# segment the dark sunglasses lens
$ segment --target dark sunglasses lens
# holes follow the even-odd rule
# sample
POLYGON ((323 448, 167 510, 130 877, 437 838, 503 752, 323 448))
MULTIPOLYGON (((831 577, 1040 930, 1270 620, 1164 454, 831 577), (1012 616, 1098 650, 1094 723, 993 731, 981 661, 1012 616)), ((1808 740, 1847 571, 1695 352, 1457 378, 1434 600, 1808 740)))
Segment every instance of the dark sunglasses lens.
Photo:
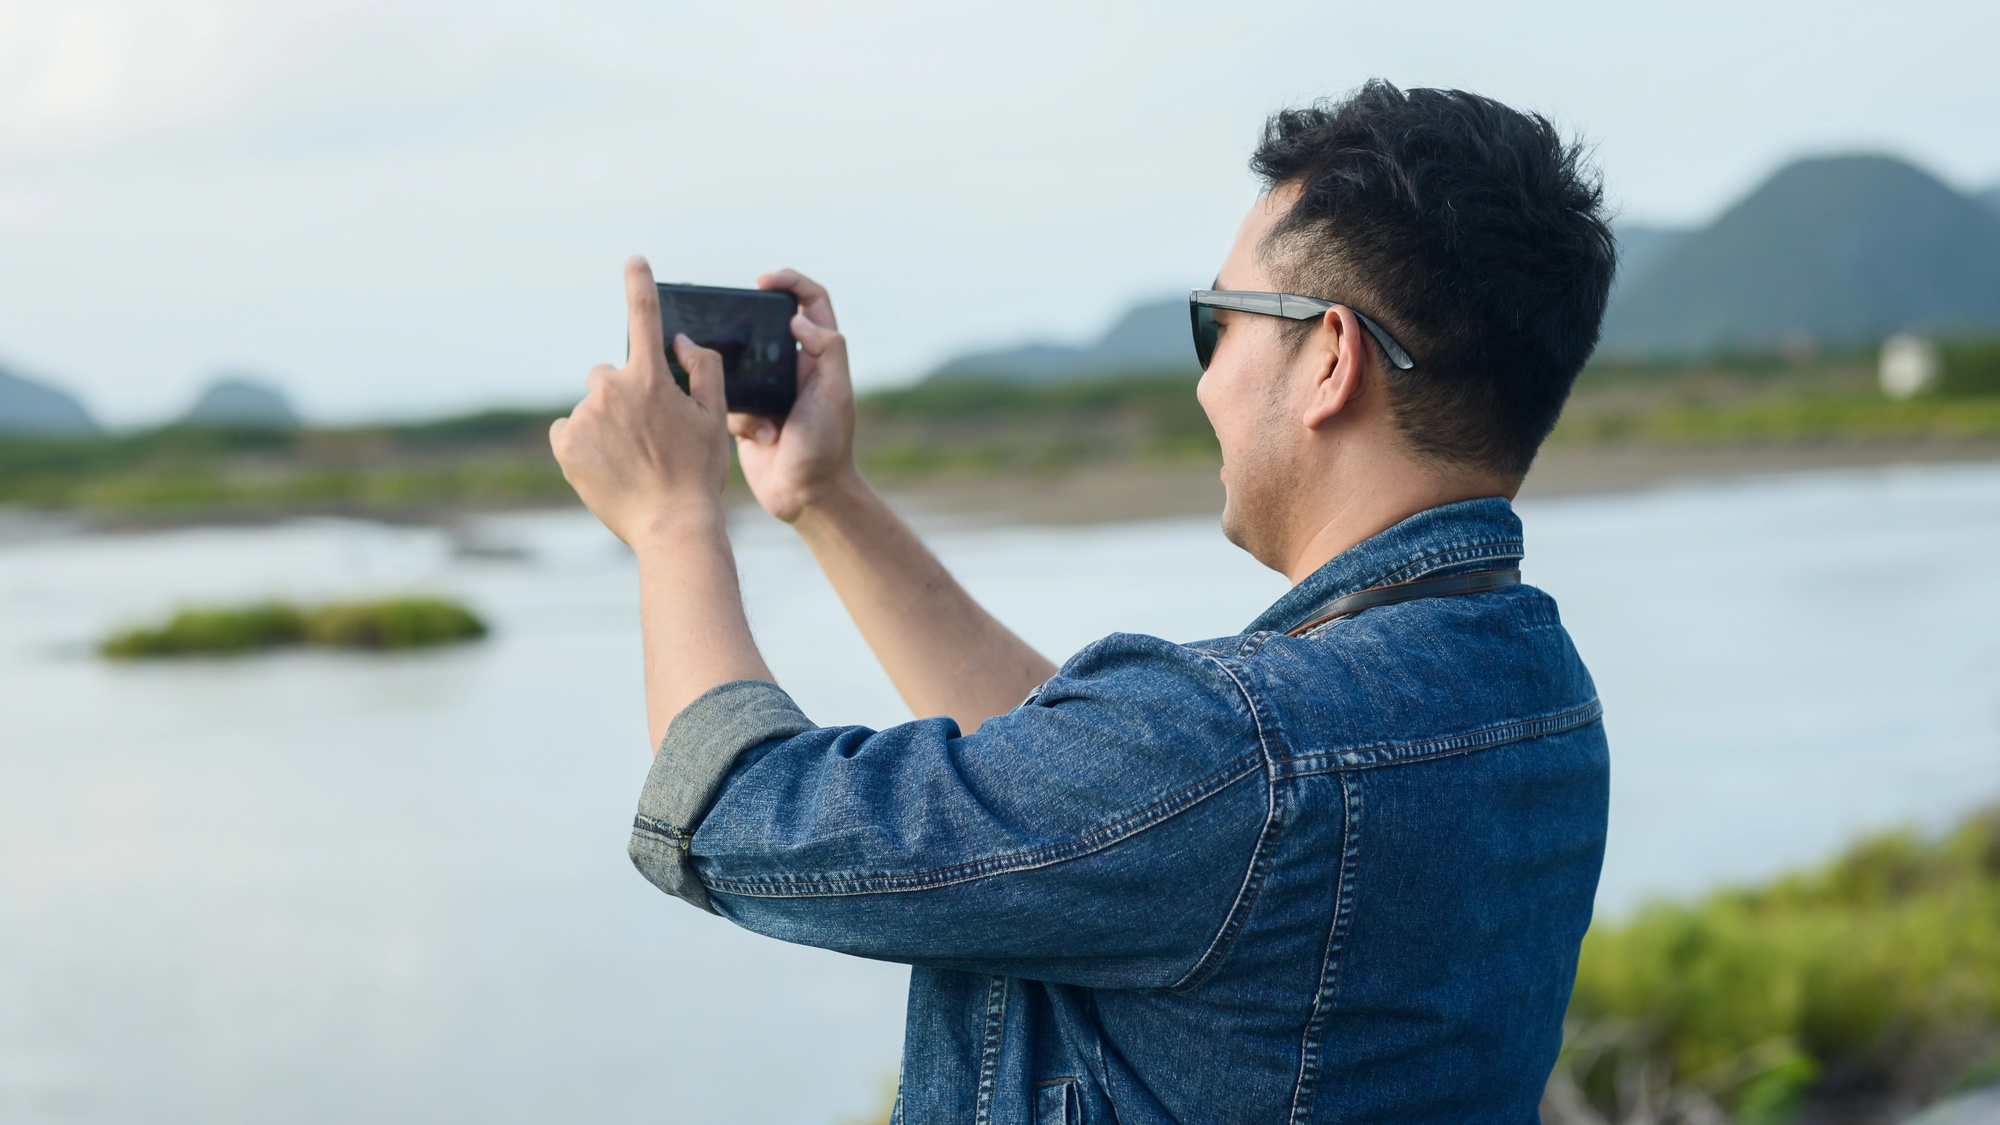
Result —
POLYGON ((1190 305, 1194 345, 1199 366, 1204 372, 1210 364, 1217 341, 1218 332, 1213 310, 1207 306, 1190 305))

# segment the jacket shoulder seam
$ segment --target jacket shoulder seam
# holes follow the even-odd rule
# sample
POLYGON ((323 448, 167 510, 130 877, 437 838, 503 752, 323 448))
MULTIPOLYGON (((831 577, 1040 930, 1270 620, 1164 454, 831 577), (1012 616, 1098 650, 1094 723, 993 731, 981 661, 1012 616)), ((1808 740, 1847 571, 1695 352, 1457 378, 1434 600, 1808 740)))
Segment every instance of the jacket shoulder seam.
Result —
POLYGON ((1189 992, 1214 973, 1229 952, 1263 886, 1278 835, 1278 808, 1275 776, 1278 757, 1270 743, 1262 711, 1255 696, 1231 663, 1204 653, 1205 658, 1217 665, 1241 693, 1257 734, 1266 780, 1266 815, 1235 898, 1209 945, 1184 976, 1169 987, 1172 992, 1189 992))

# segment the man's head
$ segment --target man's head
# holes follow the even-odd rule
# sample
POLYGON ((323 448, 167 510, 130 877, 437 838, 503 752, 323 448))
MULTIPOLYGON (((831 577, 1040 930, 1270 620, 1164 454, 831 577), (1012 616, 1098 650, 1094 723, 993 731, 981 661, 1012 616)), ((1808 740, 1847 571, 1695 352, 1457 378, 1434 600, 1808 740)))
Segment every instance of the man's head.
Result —
POLYGON ((1251 165, 1270 188, 1247 215, 1215 286, 1220 289, 1278 291, 1337 302, 1322 318, 1300 322, 1244 313, 1218 312, 1222 333, 1200 393, 1222 443, 1230 498, 1224 526, 1232 538, 1270 564, 1321 513, 1297 510, 1302 489, 1382 489, 1389 473, 1419 477, 1432 495, 1510 494, 1517 488, 1595 344, 1616 257, 1598 183, 1579 146, 1565 142, 1548 121, 1459 90, 1411 90, 1373 81, 1345 100, 1279 112, 1270 119, 1251 165), (1392 366, 1352 313, 1354 309, 1376 320, 1416 359, 1408 372, 1392 366))

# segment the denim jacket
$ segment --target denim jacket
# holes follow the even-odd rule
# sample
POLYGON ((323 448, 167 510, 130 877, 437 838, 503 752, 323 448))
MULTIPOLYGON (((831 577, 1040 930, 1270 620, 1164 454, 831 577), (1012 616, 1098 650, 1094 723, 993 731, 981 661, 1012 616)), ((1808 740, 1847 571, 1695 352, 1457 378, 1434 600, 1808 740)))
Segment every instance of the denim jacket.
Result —
POLYGON ((1118 633, 1086 647, 1014 710, 965 735, 945 717, 881 729, 814 726, 777 686, 752 680, 722 684, 674 719, 643 791, 630 854, 654 884, 761 934, 913 966, 898 1116, 909 1125, 1204 1122, 1531 1122, 1557 1050, 1579 942, 1589 921, 1606 829, 1608 754, 1595 689, 1548 596, 1529 586, 1383 606, 1289 637, 1332 598, 1371 586, 1517 565, 1522 527, 1504 499, 1456 503, 1419 513, 1332 559, 1235 636, 1189 644, 1118 633))

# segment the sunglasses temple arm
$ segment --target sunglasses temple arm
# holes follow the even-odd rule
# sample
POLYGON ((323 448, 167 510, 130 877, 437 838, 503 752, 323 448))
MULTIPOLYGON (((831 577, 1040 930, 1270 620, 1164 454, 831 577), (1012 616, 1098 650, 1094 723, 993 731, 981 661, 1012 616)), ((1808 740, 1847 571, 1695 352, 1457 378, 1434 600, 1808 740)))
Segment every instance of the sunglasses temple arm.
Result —
POLYGON ((1350 309, 1369 331, 1384 351, 1394 366, 1401 370, 1411 370, 1414 366, 1414 360, 1394 339, 1383 327, 1365 314, 1350 309))

